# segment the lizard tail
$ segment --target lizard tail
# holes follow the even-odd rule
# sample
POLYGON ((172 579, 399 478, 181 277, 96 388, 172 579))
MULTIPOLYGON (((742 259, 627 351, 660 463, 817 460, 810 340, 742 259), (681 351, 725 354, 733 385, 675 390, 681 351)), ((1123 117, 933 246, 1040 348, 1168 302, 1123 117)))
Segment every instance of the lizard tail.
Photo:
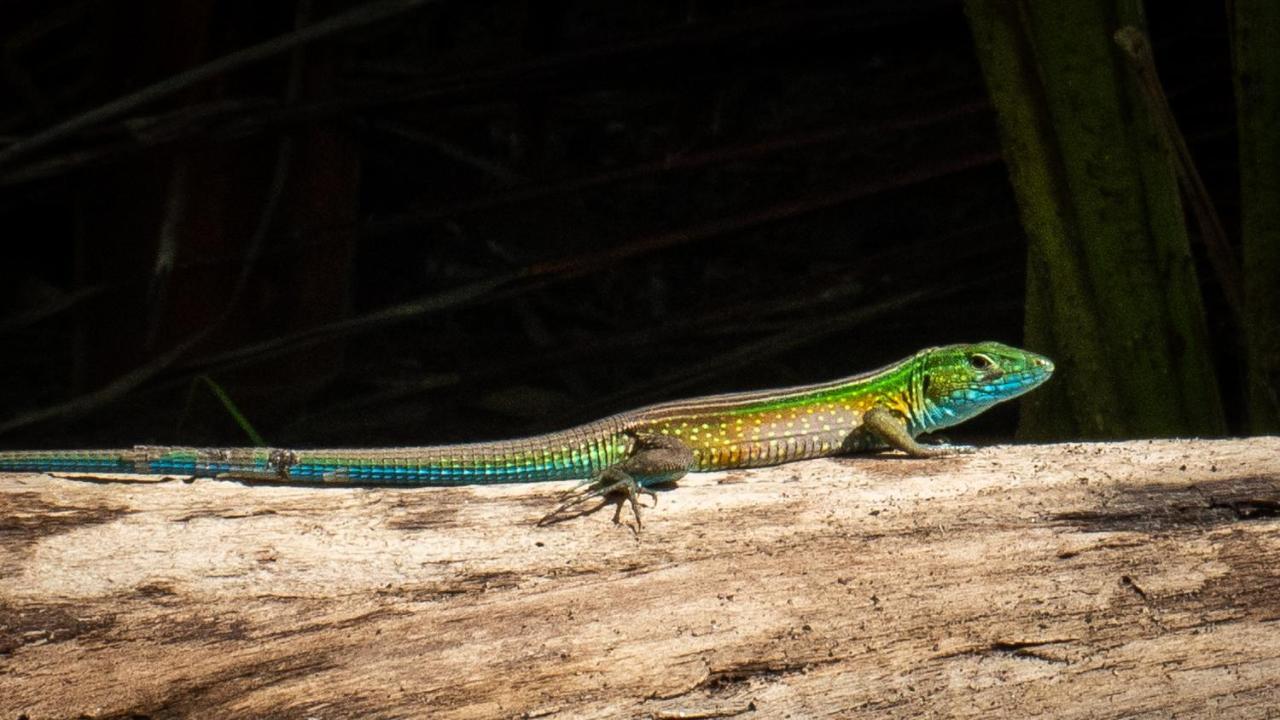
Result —
POLYGON ((24 450, 0 452, 0 471, 7 472, 108 472, 131 473, 139 471, 133 458, 129 457, 128 451, 118 450, 24 450))

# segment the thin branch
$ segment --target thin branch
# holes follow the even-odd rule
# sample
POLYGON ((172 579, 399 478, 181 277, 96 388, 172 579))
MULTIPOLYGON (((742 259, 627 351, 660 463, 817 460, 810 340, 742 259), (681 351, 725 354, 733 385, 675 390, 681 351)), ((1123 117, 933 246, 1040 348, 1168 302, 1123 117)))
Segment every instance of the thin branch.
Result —
POLYGON ((99 297, 114 286, 104 284, 80 288, 74 291, 60 294, 48 302, 33 308, 0 318, 0 335, 31 326, 75 308, 87 301, 99 297))
POLYGON ((186 154, 178 154, 173 158, 167 186, 167 199, 159 233, 148 293, 148 315, 146 337, 144 347, 147 351, 153 350, 158 337, 167 305, 168 293, 173 271, 176 265, 178 253, 179 230, 186 216, 186 201, 190 192, 188 181, 188 158, 186 154))
POLYGON ((383 21, 440 0, 382 0, 330 18, 226 55, 215 60, 170 77, 74 117, 0 150, 0 168, 16 159, 101 123, 118 117, 145 105, 173 95, 191 86, 239 68, 354 28, 383 21))
POLYGON ((505 165, 477 154, 459 144, 438 136, 394 122, 375 120, 367 124, 372 128, 405 141, 426 147, 445 157, 470 167, 509 185, 527 181, 528 180, 505 165))

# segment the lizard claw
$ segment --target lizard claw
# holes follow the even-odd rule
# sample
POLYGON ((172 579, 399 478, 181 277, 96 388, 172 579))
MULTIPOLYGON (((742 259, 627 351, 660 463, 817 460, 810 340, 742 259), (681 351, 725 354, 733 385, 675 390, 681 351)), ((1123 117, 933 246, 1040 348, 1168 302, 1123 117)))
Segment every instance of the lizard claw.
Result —
POLYGON ((566 512, 594 498, 603 498, 616 493, 624 494, 619 501, 614 517, 614 523, 620 523, 623 504, 629 503, 636 521, 637 530, 642 527, 641 512, 638 496, 643 494, 652 497, 656 506, 657 494, 640 484, 630 475, 615 468, 610 468, 595 478, 583 481, 560 496, 561 504, 537 522, 539 526, 550 524, 566 512))
POLYGON ((616 483, 604 490, 603 494, 608 494, 612 492, 625 492, 624 498, 618 502, 613 519, 614 524, 619 524, 624 502, 629 503, 636 521, 637 530, 642 527, 640 504, 638 500, 639 495, 647 495, 653 498, 653 503, 656 508, 658 496, 655 492, 638 484, 632 479, 628 478, 628 481, 621 481, 616 483))

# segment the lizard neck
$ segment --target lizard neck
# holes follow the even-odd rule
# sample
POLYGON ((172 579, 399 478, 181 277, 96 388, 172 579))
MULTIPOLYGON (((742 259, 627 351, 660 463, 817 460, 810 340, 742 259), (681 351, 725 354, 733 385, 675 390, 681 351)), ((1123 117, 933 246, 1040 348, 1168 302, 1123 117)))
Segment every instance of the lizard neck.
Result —
POLYGON ((906 381, 908 392, 908 400, 907 425, 909 434, 913 437, 923 433, 927 433, 939 428, 946 419, 939 414, 937 408, 928 400, 929 378, 924 369, 923 351, 903 363, 908 366, 906 381))
POLYGON ((873 407, 882 407, 900 414, 906 421, 913 434, 922 431, 915 428, 927 425, 927 418, 920 413, 922 393, 920 363, 918 356, 913 356, 871 372, 848 378, 840 383, 833 392, 831 399, 856 411, 858 418, 873 407))

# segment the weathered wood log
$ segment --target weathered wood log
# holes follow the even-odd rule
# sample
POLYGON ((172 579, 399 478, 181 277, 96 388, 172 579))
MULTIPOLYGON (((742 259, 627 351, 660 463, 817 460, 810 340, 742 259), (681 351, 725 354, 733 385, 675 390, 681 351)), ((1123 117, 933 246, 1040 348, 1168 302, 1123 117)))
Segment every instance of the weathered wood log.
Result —
POLYGON ((920 717, 1271 717, 1280 696, 1280 438, 1225 441, 1158 441, 989 448, 971 455, 932 460, 857 457, 690 477, 662 497, 640 534, 612 523, 611 509, 536 528, 558 485, 395 490, 250 487, 228 482, 94 482, 36 475, 0 476, 0 718, 337 717, 920 717))

